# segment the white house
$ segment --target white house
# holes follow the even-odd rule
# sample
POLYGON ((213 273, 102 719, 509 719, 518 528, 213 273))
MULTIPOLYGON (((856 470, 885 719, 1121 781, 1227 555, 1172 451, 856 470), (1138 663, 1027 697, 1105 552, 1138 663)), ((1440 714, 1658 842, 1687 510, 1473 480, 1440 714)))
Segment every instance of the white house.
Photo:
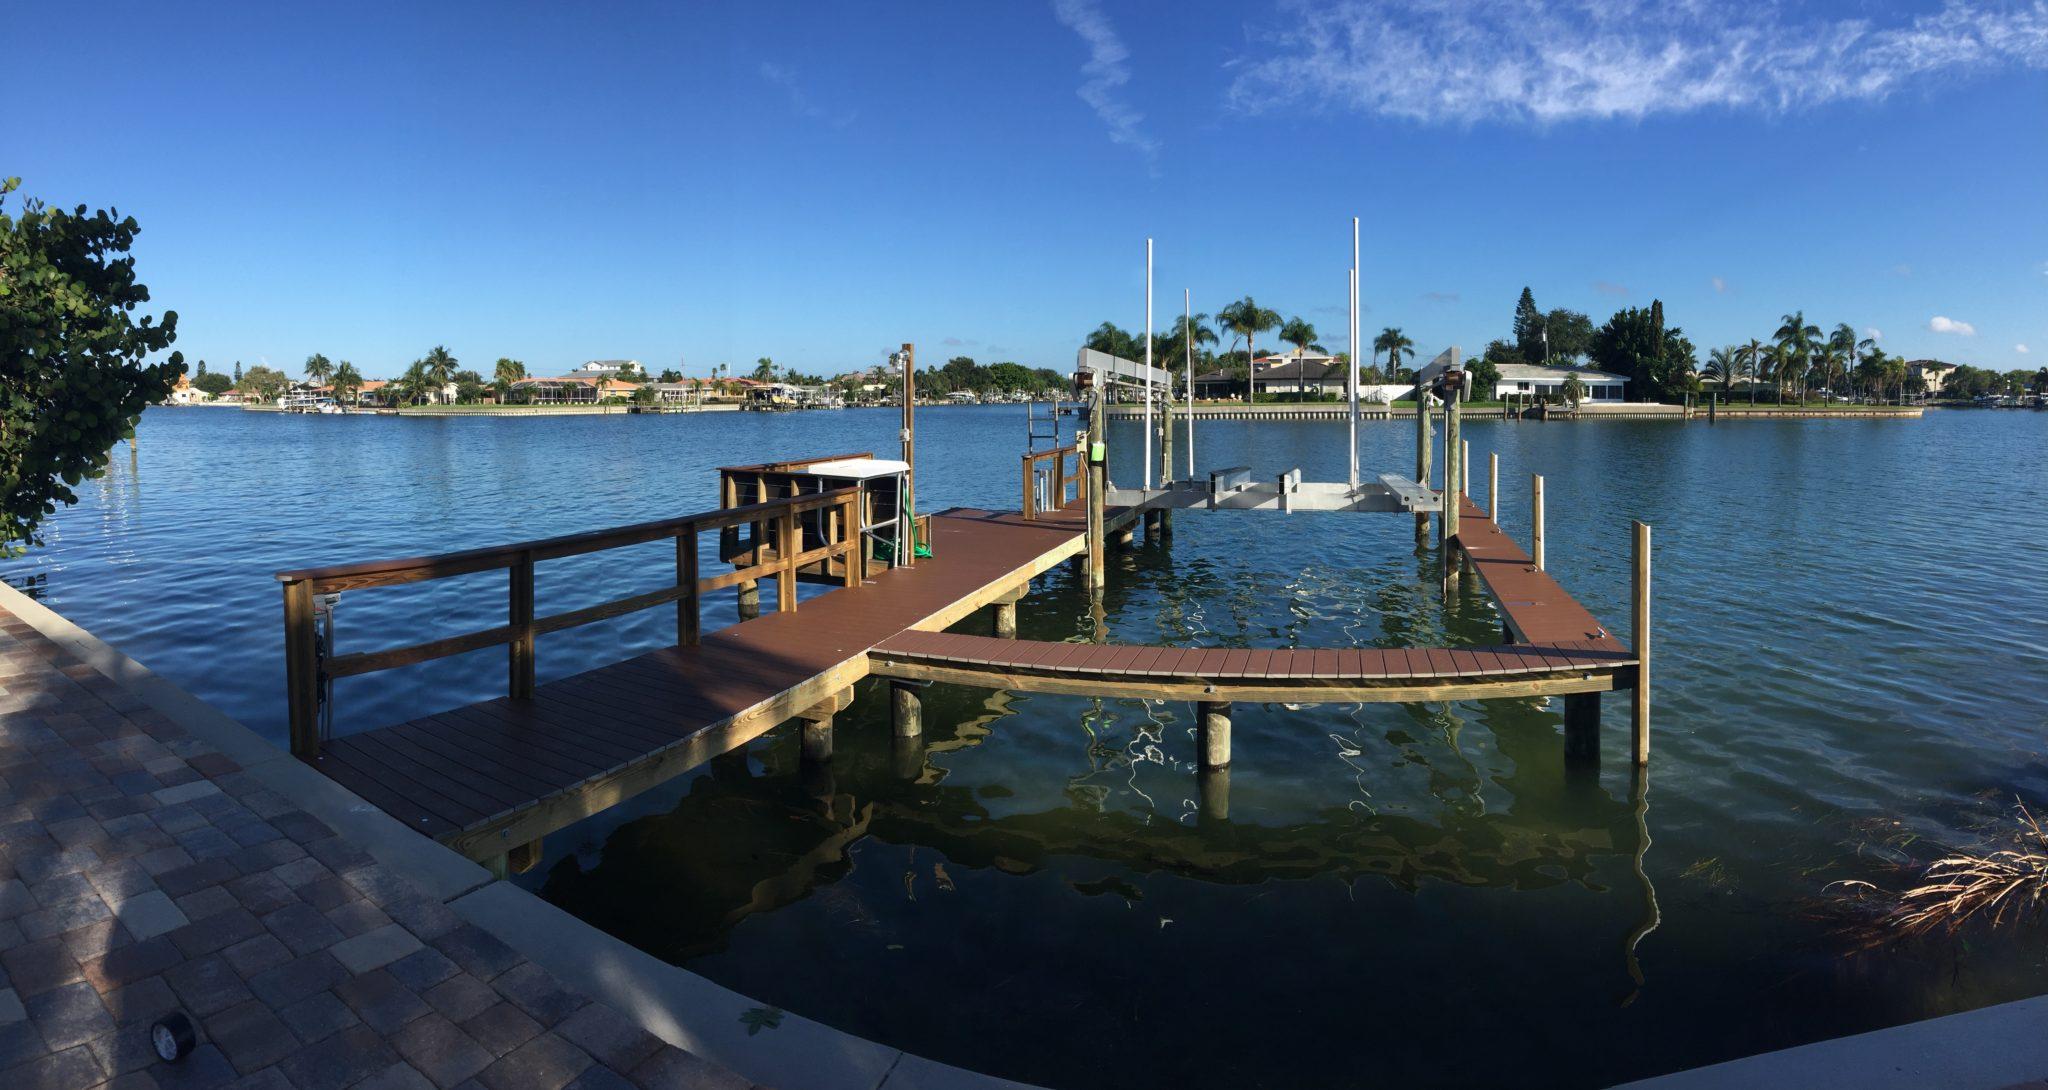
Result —
MULTIPOLYGON (((1586 388, 1585 400, 1622 402, 1627 379, 1623 376, 1586 368, 1567 368, 1525 364, 1498 364, 1500 376, 1491 394, 1491 400, 1500 400, 1512 395, 1526 398, 1532 395, 1562 395, 1566 380, 1575 373, 1586 388)), ((1422 381, 1433 380, 1447 365, 1448 353, 1442 353, 1418 371, 1422 381)), ((1475 390, 1471 396, 1477 398, 1486 396, 1485 392, 1475 390)))
POLYGON ((615 379, 623 372, 631 372, 645 375, 645 368, 636 360, 593 360, 584 363, 571 374, 576 375, 604 379, 615 379))

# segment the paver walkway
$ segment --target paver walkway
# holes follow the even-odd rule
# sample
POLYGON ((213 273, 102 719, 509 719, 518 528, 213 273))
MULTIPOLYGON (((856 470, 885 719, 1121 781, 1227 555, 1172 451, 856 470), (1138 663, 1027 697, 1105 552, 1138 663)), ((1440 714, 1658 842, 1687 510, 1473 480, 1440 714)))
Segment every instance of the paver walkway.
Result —
POLYGON ((572 991, 494 937, 467 922, 15 616, 0 607, 0 1088, 61 1090, 232 1087, 248 1090, 501 1090, 746 1088, 747 1081, 650 1035, 625 1016, 572 991), (200 1029, 200 1046, 177 1066, 155 1060, 146 1027, 172 1010, 185 1010, 200 1029))

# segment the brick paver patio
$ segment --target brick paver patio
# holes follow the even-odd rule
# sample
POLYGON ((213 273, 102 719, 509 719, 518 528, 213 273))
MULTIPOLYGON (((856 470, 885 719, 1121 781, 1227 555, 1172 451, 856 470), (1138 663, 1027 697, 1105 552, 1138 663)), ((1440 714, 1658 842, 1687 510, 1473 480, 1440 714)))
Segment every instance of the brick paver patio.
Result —
POLYGON ((13 615, 0 608, 0 1090, 56 1090, 232 1087, 250 1090, 563 1090, 746 1088, 746 1081, 654 1037, 630 1019, 577 993, 381 864, 13 615), (199 1045, 181 1064, 165 1065, 149 1049, 147 1026, 172 1011, 185 1011, 199 1030, 199 1045))

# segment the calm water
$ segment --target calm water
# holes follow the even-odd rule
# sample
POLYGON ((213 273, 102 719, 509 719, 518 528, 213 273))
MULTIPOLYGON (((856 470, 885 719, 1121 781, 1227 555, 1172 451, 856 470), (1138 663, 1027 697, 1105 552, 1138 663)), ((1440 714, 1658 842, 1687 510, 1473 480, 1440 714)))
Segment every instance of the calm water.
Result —
MULTIPOLYGON (((553 838, 528 885, 613 933, 759 999, 934 1058, 1058 1086, 1595 1085, 2034 994, 2048 988, 2048 940, 1981 936, 1871 954, 1827 883, 1853 877, 1895 882, 1892 865, 1971 836, 2015 799, 2048 799, 2047 414, 1951 412, 1900 421, 1471 424, 1475 469, 1502 453, 1505 526, 1525 539, 1528 472, 1547 476, 1551 568, 1597 614, 1626 629, 1628 519, 1656 524, 1659 658, 1655 758, 1646 789, 1625 768, 1625 698, 1609 697, 1603 770, 1575 775, 1561 765, 1560 707, 1526 700, 1424 707, 1238 707, 1227 821, 1200 819, 1187 706, 934 689, 924 749, 891 752, 884 703, 868 690, 842 720, 831 773, 803 775, 786 731, 553 838)), ((0 570, 104 638, 282 742, 280 604, 272 572, 290 566, 487 544, 676 514, 712 504, 715 464, 894 446, 893 413, 541 419, 286 418, 210 410, 157 410, 35 553, 0 570)), ((1438 601, 1405 521, 1391 516, 1179 514, 1172 547, 1114 556, 1108 627, 1115 641, 1267 646, 1489 641, 1497 623, 1483 600, 1438 601)), ((1014 504, 1022 408, 926 411, 919 423, 922 504, 1014 504)), ((502 576, 346 595, 339 642, 352 650, 499 623, 502 576)), ((503 657, 485 654, 343 684, 337 730, 358 729, 498 693, 503 657)), ((1202 425, 1198 462, 1342 477, 1342 423, 1202 425)), ((617 597, 672 575, 656 549, 542 568, 543 611, 617 597)), ((542 640, 544 679, 661 643, 671 620, 659 611, 542 640)), ((1022 636, 1058 640, 1090 629, 1085 599, 1060 571, 1023 604, 1022 636)), ((1409 428, 1367 424, 1365 465, 1400 471, 1413 460, 1409 428)))

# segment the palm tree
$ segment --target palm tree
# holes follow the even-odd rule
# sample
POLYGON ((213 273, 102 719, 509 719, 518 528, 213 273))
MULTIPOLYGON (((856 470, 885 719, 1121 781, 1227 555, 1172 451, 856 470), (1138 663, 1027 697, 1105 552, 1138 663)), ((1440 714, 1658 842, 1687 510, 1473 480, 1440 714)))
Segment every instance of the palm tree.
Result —
POLYGON ((1765 363, 1765 347, 1760 340, 1753 338, 1745 345, 1739 347, 1745 361, 1745 373, 1749 383, 1750 405, 1755 405, 1755 386, 1762 376, 1765 363))
MULTIPOLYGON (((1818 344, 1821 333, 1819 327, 1807 322, 1801 310, 1782 316, 1782 324, 1773 335, 1776 342, 1785 353, 1785 358, 1781 363, 1781 372, 1789 369, 1790 375, 1801 382, 1799 403, 1804 404, 1806 371, 1818 344)), ((1783 391, 1781 386, 1779 401, 1783 401, 1783 391)))
POLYGON ((1247 296, 1241 300, 1231 304, 1219 312, 1217 320, 1222 327, 1235 336, 1241 336, 1245 339, 1247 354, 1247 403, 1256 402, 1256 357, 1254 342, 1256 334, 1274 329, 1282 323, 1278 312, 1259 307, 1251 296, 1247 296))
POLYGON ((496 361, 494 373, 494 384, 497 388, 501 402, 509 400, 512 384, 522 380, 526 377, 526 371, 522 362, 513 359, 501 357, 496 361))
POLYGON ((1815 356, 1815 367, 1823 382, 1825 403, 1831 403, 1837 374, 1847 375, 1847 366, 1852 357, 1853 340, 1846 346, 1832 340, 1819 348, 1815 356))
POLYGON ((773 382, 776 375, 776 366, 770 357, 760 357, 757 361, 753 375, 754 380, 762 382, 773 382))
POLYGON ((1735 377, 1741 367, 1740 356, 1741 350, 1737 345, 1715 349, 1711 352, 1705 371, 1707 377, 1719 379, 1723 385, 1723 393, 1728 392, 1735 377))
POLYGON ((363 380, 360 374, 353 364, 345 360, 332 368, 331 379, 335 401, 341 403, 352 401, 355 394, 360 388, 363 380))
POLYGON ((1387 370, 1389 375, 1397 377, 1402 369, 1401 360, 1404 353, 1412 359, 1414 355, 1412 340, 1406 337, 1399 327, 1385 327, 1373 342, 1376 360, 1379 352, 1386 351, 1389 362, 1387 370))
POLYGON ((447 384, 451 381, 458 362, 443 346, 437 345, 418 363, 423 388, 430 400, 438 400, 447 384))
POLYGON ((306 359, 304 366, 304 373, 309 385, 326 385, 335 371, 334 364, 324 354, 316 353, 306 359))

